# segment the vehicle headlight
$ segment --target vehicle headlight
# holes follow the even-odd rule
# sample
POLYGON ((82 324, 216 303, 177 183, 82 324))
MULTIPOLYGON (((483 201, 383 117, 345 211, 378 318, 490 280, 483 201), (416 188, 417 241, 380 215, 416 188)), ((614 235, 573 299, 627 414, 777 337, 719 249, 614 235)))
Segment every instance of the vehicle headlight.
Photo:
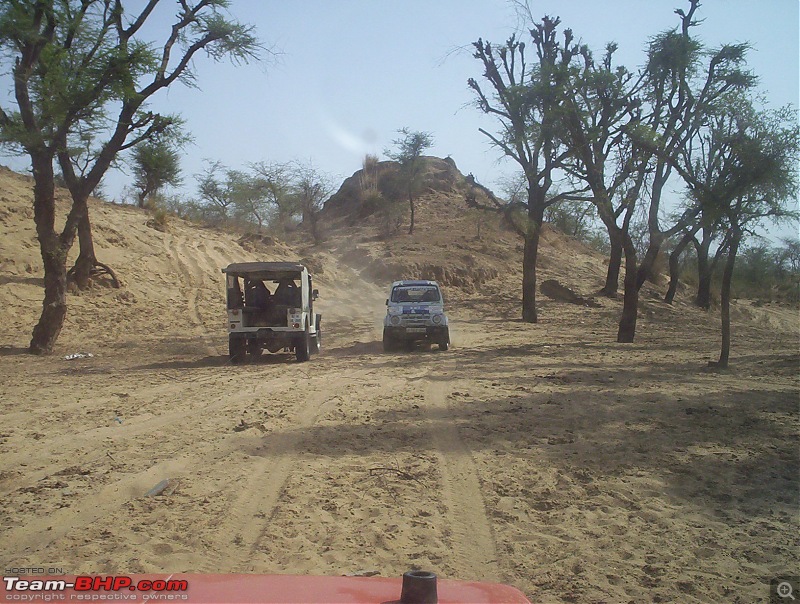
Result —
POLYGON ((391 324, 395 326, 396 326, 400 325, 401 321, 401 316, 399 315, 392 315, 390 319, 391 324))
POLYGON ((443 317, 439 314, 435 314, 432 318, 432 322, 437 325, 441 324, 443 317))

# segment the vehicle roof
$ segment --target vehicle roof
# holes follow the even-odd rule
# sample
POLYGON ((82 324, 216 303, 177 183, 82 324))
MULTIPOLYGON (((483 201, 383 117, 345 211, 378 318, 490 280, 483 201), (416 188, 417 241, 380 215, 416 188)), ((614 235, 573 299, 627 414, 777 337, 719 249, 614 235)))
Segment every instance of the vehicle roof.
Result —
POLYGON ((301 263, 287 262, 245 262, 243 263, 233 263, 222 269, 223 273, 239 276, 246 276, 261 279, 269 279, 293 276, 306 269, 301 263))
POLYGON ((434 285, 438 287, 438 283, 436 281, 428 280, 402 280, 400 281, 396 281, 392 283, 392 287, 399 286, 405 286, 434 285))

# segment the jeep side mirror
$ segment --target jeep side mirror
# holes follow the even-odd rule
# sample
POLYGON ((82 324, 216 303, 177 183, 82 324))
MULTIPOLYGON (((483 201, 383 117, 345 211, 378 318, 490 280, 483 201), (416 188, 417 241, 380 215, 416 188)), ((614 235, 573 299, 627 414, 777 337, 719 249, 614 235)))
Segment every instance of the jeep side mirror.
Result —
POLYGON ((387 307, 389 304, 389 299, 386 299, 385 304, 387 307))
POLYGON ((319 296, 319 291, 318 289, 314 289, 313 291, 312 289, 312 300, 316 300, 319 296))

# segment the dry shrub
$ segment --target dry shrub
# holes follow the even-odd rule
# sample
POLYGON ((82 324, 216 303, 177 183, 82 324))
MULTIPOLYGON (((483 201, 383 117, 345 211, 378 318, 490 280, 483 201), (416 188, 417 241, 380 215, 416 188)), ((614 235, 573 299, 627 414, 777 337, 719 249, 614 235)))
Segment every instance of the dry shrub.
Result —
POLYGON ((146 226, 162 232, 166 232, 168 228, 169 214, 166 210, 157 206, 152 209, 152 217, 146 222, 146 226))
POLYGON ((362 170, 359 179, 360 188, 363 194, 368 195, 378 191, 378 169, 379 159, 377 155, 367 154, 362 163, 362 170))

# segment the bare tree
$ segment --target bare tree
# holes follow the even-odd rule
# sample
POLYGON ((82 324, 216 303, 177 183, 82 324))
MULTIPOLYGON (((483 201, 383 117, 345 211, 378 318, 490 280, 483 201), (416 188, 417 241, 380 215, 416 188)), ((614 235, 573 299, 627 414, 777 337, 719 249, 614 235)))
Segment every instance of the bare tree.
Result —
MULTIPOLYGON (((314 166, 311 162, 301 163, 295 164, 292 189, 295 197, 297 206, 302 215, 302 224, 307 226, 315 244, 319 245, 324 237, 319 220, 319 215, 324 203, 331 195, 336 188, 331 177, 314 166)), ((367 164, 365 159, 365 173, 367 164)))
POLYGON ((556 39, 560 19, 545 17, 530 30, 536 62, 532 65, 527 64, 526 44, 513 36, 502 46, 495 46, 480 39, 473 44, 475 58, 479 60, 484 70, 483 77, 489 84, 491 93, 487 94, 476 79, 469 79, 468 84, 476 95, 478 107, 499 122, 499 132, 493 133, 481 128, 481 132, 508 157, 517 163, 525 176, 527 186, 525 208, 527 220, 523 230, 524 240, 522 298, 522 319, 527 322, 537 322, 536 293, 536 268, 539 243, 545 208, 577 194, 569 188, 557 194, 553 185, 569 153, 564 141, 562 125, 559 118, 559 97, 558 88, 561 84, 559 61, 564 60, 560 50, 567 56, 578 51, 572 43, 571 32, 566 30, 562 49, 556 39))

